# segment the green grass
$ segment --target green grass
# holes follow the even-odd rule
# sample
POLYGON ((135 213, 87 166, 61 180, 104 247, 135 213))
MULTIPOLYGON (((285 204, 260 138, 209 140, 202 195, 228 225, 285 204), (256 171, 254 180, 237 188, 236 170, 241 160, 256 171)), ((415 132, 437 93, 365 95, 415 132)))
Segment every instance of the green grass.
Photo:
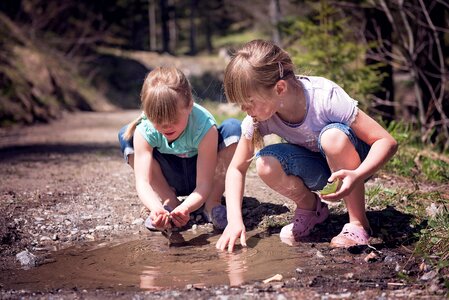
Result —
POLYGON ((405 177, 413 177, 417 180, 427 181, 435 183, 447 183, 449 179, 449 160, 447 154, 434 151, 431 147, 421 144, 419 137, 419 130, 415 130, 411 125, 405 125, 399 122, 392 122, 387 128, 390 133, 399 143, 399 148, 397 152, 387 164, 384 169, 391 173, 405 177))

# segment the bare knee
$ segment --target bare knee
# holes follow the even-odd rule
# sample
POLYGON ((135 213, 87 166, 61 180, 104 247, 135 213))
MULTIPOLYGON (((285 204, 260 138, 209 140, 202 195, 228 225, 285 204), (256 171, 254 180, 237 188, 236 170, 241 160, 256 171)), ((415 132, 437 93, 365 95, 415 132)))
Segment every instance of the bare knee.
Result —
POLYGON ((226 166, 228 166, 235 152, 237 147, 237 143, 235 143, 223 149, 218 152, 218 161, 226 166))
POLYGON ((329 156, 341 154, 351 142, 345 133, 340 130, 336 128, 330 128, 322 133, 320 142, 323 149, 326 155, 329 156))
POLYGON ((257 173, 262 179, 268 177, 272 176, 274 174, 278 174, 279 170, 281 167, 279 161, 273 157, 267 156, 262 156, 264 157, 259 157, 256 161, 256 169, 257 173))

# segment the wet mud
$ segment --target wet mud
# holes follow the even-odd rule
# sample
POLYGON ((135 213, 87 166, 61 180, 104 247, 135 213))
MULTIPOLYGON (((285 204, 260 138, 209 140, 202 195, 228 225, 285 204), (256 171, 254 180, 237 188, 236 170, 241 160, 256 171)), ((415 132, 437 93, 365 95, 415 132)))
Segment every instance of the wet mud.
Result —
POLYGON ((264 280, 278 274, 289 277, 295 274, 292 265, 305 265, 305 257, 294 248, 280 243, 277 236, 262 238, 259 234, 249 233, 248 247, 239 249, 234 253, 220 252, 215 249, 215 243, 218 237, 215 233, 177 232, 178 237, 172 237, 173 242, 169 244, 166 238, 156 233, 150 233, 144 238, 112 245, 99 245, 82 248, 75 247, 54 253, 44 265, 27 270, 18 270, 8 274, 2 274, 6 280, 3 281, 4 287, 10 289, 28 289, 32 291, 54 290, 59 288, 74 289, 157 290, 175 288, 184 288, 189 285, 200 287, 223 285, 237 286, 247 283, 264 280))

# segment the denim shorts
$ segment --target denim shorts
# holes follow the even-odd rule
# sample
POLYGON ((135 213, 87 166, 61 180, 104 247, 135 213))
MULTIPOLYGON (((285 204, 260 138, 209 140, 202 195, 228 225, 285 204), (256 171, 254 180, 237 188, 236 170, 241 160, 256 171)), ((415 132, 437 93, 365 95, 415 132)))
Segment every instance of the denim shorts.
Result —
MULTIPOLYGON (((158 162, 161 168, 163 174, 169 185, 174 188, 177 196, 186 196, 193 192, 196 187, 196 168, 197 156, 187 158, 183 158, 172 154, 168 154, 160 153, 155 147, 153 150, 153 156, 158 162)), ((241 133, 241 121, 232 118, 224 121, 222 123, 218 128, 218 147, 217 152, 239 141, 241 133)), ((127 124, 119 130, 118 137, 122 153, 126 162, 128 162, 128 155, 129 155, 134 153, 133 144, 133 139, 127 140, 122 137, 127 128, 127 124)))
POLYGON ((324 131, 331 128, 335 128, 340 130, 346 134, 358 153, 362 162, 365 159, 370 149, 370 146, 358 138, 350 127, 341 123, 331 123, 323 128, 320 133, 318 141, 318 146, 321 152, 314 152, 295 144, 283 143, 270 145, 260 150, 255 157, 266 156, 273 156, 280 162, 285 174, 297 176, 302 179, 305 185, 311 190, 321 190, 326 184, 331 172, 326 160, 325 154, 321 146, 321 137, 324 131))

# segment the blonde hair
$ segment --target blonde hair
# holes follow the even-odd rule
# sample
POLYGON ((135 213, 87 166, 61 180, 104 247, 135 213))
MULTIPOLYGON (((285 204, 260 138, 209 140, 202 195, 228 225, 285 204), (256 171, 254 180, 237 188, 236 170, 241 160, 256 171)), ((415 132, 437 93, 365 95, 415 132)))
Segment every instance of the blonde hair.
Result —
MULTIPOLYGON (((264 91, 274 87, 277 82, 281 79, 287 80, 294 77, 294 66, 288 53, 273 43, 268 41, 260 40, 253 40, 245 45, 237 51, 225 69, 224 80, 224 87, 226 96, 229 102, 237 104, 241 106, 249 102, 249 95, 254 92, 262 95, 264 91)), ((252 141, 257 150, 263 147, 263 140, 256 123, 252 141)))
MULTIPOLYGON (((190 84, 183 72, 174 67, 158 67, 147 74, 143 84, 140 96, 141 102, 141 108, 149 121, 159 124, 173 122, 177 117, 179 100, 183 102, 187 108, 193 100, 191 88, 190 84)), ((124 139, 131 139, 137 126, 142 119, 142 114, 130 123, 124 135, 124 139)))

